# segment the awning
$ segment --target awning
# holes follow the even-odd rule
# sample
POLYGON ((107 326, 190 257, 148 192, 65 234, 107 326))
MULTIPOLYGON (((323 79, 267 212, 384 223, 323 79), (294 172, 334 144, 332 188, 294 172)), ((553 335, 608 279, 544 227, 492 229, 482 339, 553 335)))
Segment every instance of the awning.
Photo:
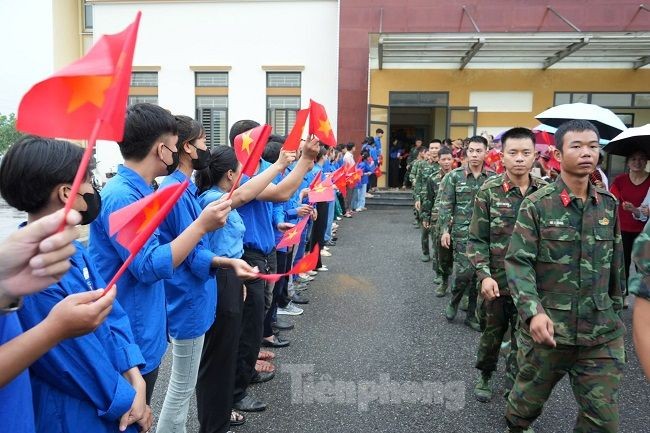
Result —
POLYGON ((370 69, 400 69, 462 69, 466 68, 485 69, 534 69, 561 68, 566 69, 623 68, 634 69, 643 68, 650 64, 650 32, 543 32, 521 33, 374 33, 370 35, 370 69))

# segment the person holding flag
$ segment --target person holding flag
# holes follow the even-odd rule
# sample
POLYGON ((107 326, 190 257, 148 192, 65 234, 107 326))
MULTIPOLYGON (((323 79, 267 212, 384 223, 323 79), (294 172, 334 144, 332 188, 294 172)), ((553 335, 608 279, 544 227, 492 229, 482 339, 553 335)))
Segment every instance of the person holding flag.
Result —
MULTIPOLYGON (((255 278, 254 270, 244 260, 219 256, 211 250, 206 233, 184 260, 174 271, 172 278, 164 280, 166 298, 168 331, 173 348, 171 377, 158 422, 156 431, 162 433, 184 430, 191 397, 195 389, 205 334, 215 321, 217 298, 217 289, 215 277, 217 268, 231 268, 240 279, 255 278)), ((187 116, 175 116, 178 133, 179 167, 160 184, 161 188, 189 181, 193 171, 207 168, 210 156, 206 143, 205 130, 199 122, 187 116)), ((170 243, 184 232, 200 215, 202 210, 196 185, 191 182, 158 229, 161 243, 170 243)))
MULTIPOLYGON (((155 105, 142 103, 129 107, 126 114, 124 137, 118 144, 125 163, 118 166, 117 174, 109 180, 101 192, 102 207, 96 220, 90 224, 89 252, 103 279, 110 279, 131 252, 110 235, 109 217, 113 212, 125 207, 153 193, 152 183, 156 177, 173 173, 178 165, 179 156, 176 144, 178 140, 176 120, 167 110, 155 105)), ((128 315, 136 341, 145 359, 141 371, 147 385, 147 403, 150 402, 162 358, 167 348, 167 319, 164 280, 172 278, 174 269, 182 263, 206 234, 224 225, 229 210, 230 202, 226 201, 206 208, 179 236, 167 243, 160 242, 158 230, 140 248, 125 274, 119 280, 117 285, 120 289, 117 296, 128 315)))
MULTIPOLYGON (((100 313, 95 319, 98 328, 88 334, 83 330, 62 341, 34 363, 30 368, 33 399, 35 432, 57 431, 130 432, 147 431, 152 425, 152 412, 146 401, 146 386, 139 369, 145 361, 133 337, 128 317, 118 301, 114 301, 115 288, 104 298, 97 300, 106 285, 83 246, 76 240, 73 244, 75 252, 70 260, 71 266, 61 279, 41 292, 25 298, 23 306, 17 311, 21 324, 28 332, 52 315, 66 299, 85 296, 84 303, 94 302, 100 313)), ((99 193, 91 186, 89 169, 77 195, 70 195, 71 186, 85 150, 69 142, 30 136, 26 136, 12 146, 4 157, 0 169, 0 191, 7 202, 18 209, 27 212, 29 225, 65 207, 67 201, 73 200, 72 208, 81 213, 81 224, 87 225, 97 217, 101 207, 99 193)), ((76 316, 68 316, 65 320, 74 320, 76 316)))

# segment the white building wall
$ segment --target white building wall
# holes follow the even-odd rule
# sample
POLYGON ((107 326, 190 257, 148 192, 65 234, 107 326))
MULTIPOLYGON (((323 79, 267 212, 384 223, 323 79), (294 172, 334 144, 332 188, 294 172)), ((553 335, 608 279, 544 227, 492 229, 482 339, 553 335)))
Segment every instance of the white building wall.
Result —
POLYGON ((0 114, 17 113, 18 106, 22 97, 33 84, 46 78, 53 73, 53 19, 52 0, 9 1, 3 0, 0 4, 0 45, 2 49, 3 62, 0 66, 0 114))
MULTIPOLYGON (((228 117, 229 127, 238 119, 253 119, 263 123, 266 119, 266 75, 261 66, 274 65, 303 66, 301 89, 302 106, 307 107, 310 97, 325 105, 334 131, 336 131, 338 82, 338 2, 334 0, 306 0, 284 1, 236 1, 140 3, 98 3, 94 5, 94 34, 96 39, 102 34, 120 31, 133 20, 137 11, 143 11, 134 60, 134 66, 160 66, 158 97, 159 104, 177 114, 195 115, 194 73, 189 66, 229 66, 228 117)), ((97 155, 101 169, 109 169, 119 162, 119 153, 116 146, 99 144, 97 155)))

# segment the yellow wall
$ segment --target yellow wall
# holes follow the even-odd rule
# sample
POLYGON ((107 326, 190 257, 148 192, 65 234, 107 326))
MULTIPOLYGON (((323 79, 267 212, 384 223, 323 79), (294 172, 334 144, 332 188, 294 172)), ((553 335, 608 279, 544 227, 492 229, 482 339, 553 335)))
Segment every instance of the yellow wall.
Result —
POLYGON ((53 12, 53 36, 52 43, 53 49, 54 69, 57 70, 79 58, 82 54, 82 42, 80 29, 81 23, 81 6, 79 0, 52 0, 53 12))

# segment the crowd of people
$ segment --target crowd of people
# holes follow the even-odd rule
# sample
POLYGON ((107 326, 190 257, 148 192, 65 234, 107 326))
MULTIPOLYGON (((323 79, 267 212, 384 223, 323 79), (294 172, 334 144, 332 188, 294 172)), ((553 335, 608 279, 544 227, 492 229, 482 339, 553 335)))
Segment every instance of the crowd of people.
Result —
POLYGON ((287 317, 302 315, 310 282, 329 269, 321 258, 331 256, 337 241, 337 228, 342 218, 365 210, 366 187, 377 172, 381 142, 366 140, 357 159, 353 143, 332 148, 321 145, 316 138, 304 139, 298 152, 283 150, 285 137, 271 134, 254 176, 244 176, 233 146, 237 136, 260 125, 252 120, 236 121, 229 132, 230 144, 207 148, 205 130, 199 122, 185 115, 173 115, 155 104, 134 104, 127 109, 124 137, 118 146, 125 162, 99 192, 93 184, 90 168, 76 196, 69 195, 73 180, 82 160, 83 148, 66 141, 26 135, 10 147, 0 164, 0 192, 8 204, 28 214, 27 222, 5 242, 0 265, 0 432, 149 431, 153 424, 151 401, 163 358, 170 348, 171 374, 156 427, 158 433, 185 431, 191 397, 196 392, 200 432, 223 433, 246 421, 245 413, 265 410, 267 404, 250 393, 250 385, 274 379, 276 351, 291 344, 284 336, 295 326, 287 317), (151 237, 144 244, 114 288, 102 290, 131 253, 112 235, 111 214, 154 193, 161 176, 160 189, 189 181, 189 185, 151 237), (309 202, 310 187, 343 166, 357 174, 329 201, 309 202), (274 281, 259 274, 285 274, 310 251, 319 251, 315 270, 274 281), (278 241, 303 218, 308 221, 297 245, 277 249, 278 241), (89 239, 86 247, 76 240, 76 224, 89 225, 89 239), (72 200, 72 210, 67 216, 64 232, 56 233, 66 204, 72 200))
POLYGON ((510 432, 529 432, 556 383, 568 373, 579 409, 574 432, 615 432, 619 430, 618 391, 626 358, 624 344, 625 326, 620 318, 630 292, 638 296, 634 308, 635 345, 646 374, 650 378, 650 347, 648 334, 649 250, 650 225, 647 221, 650 190, 650 174, 646 170, 649 156, 644 149, 631 149, 626 160, 628 171, 609 183, 600 163, 602 159, 598 129, 589 121, 573 120, 561 125, 555 134, 555 146, 542 155, 535 148, 535 133, 520 126, 504 132, 498 145, 490 137, 476 136, 463 140, 433 140, 426 149, 418 139, 410 153, 404 184, 413 184, 415 227, 421 229, 422 262, 433 261, 435 296, 443 297, 452 292, 443 315, 452 323, 460 310, 466 310, 464 325, 480 333, 475 366, 479 371, 473 393, 479 402, 489 402, 494 394, 493 378, 501 351, 506 352, 505 389, 505 416, 510 432), (633 267, 636 271, 628 286, 628 274, 633 267), (498 151, 499 158, 488 158, 498 151))

